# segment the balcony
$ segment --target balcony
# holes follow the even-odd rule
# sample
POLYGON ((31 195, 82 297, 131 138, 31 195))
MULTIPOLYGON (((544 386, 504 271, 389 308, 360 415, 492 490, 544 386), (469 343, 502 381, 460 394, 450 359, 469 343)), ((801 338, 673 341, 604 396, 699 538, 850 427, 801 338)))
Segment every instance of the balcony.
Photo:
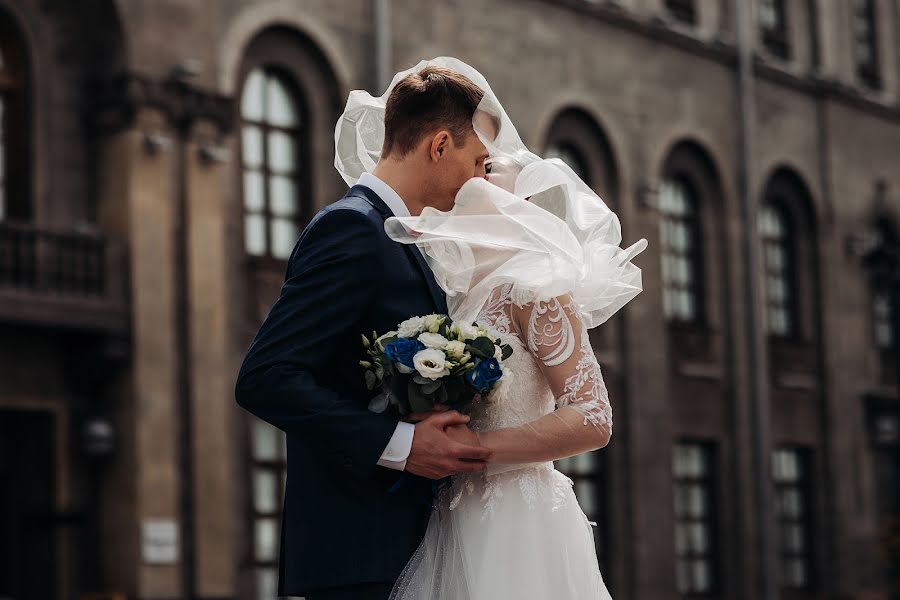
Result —
POLYGON ((127 333, 129 319, 126 295, 126 261, 124 244, 112 242, 101 234, 72 231, 53 231, 24 223, 0 222, 0 322, 118 335, 127 333))

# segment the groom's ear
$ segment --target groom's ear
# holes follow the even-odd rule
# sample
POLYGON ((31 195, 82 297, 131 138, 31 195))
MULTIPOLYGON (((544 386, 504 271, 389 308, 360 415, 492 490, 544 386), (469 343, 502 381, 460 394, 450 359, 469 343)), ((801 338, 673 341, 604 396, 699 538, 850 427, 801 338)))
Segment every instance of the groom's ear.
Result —
POLYGON ((446 151, 448 146, 451 142, 451 140, 449 132, 445 130, 441 130, 432 138, 430 151, 431 158, 434 160, 438 160, 443 157, 443 155, 446 151))

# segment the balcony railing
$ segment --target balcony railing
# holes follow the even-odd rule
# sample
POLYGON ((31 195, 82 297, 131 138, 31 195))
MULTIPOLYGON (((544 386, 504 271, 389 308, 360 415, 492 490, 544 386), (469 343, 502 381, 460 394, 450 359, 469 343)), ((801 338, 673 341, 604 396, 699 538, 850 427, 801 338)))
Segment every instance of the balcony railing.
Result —
POLYGON ((54 327, 121 332, 127 328, 125 281, 126 265, 123 247, 100 234, 71 231, 52 231, 29 224, 0 222, 0 320, 9 323, 30 323, 54 327))

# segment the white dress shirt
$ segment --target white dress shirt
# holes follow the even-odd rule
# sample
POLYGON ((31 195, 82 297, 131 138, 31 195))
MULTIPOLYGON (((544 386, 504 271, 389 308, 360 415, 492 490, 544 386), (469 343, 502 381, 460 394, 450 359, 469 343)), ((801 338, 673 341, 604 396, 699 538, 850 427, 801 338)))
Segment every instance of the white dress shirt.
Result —
MULTIPOLYGON (((381 466, 402 471, 405 467, 411 448, 414 435, 415 425, 400 420, 388 444, 377 463, 381 466)), ((407 217, 411 216, 407 206, 398 194, 386 183, 377 177, 369 173, 364 173, 359 179, 358 184, 367 187, 376 193, 385 203, 394 215, 400 217, 407 217)))

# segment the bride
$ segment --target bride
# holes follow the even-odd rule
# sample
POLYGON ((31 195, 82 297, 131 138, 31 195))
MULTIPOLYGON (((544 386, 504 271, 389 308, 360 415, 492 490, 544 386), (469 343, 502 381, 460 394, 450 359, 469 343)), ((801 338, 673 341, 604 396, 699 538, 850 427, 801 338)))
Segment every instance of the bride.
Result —
MULTIPOLYGON (((438 58, 398 74, 397 78, 435 63, 463 73, 486 92, 472 123, 490 155, 491 173, 484 179, 472 179, 459 190, 454 208, 445 213, 427 207, 418 217, 388 218, 384 228, 395 241, 418 245, 447 296, 450 315, 456 323, 478 322, 514 348, 513 355, 502 363, 504 373, 497 386, 470 406, 470 427, 493 453, 486 471, 456 476, 437 493, 425 537, 393 588, 391 600, 502 600, 507 599, 612 600, 597 564, 591 524, 578 504, 570 479, 555 469, 553 461, 605 447, 612 436, 612 409, 604 381, 586 331, 602 323, 641 291, 640 270, 629 261, 646 247, 646 239, 621 250, 621 227, 615 214, 565 163, 557 159, 544 160, 528 151, 484 77, 471 67, 453 58, 438 58)), ((352 96, 344 115, 353 114, 353 122, 338 128, 336 165, 348 183, 373 166, 380 148, 379 119, 385 97, 352 96), (351 149, 341 143, 349 128, 355 132, 351 149)))

